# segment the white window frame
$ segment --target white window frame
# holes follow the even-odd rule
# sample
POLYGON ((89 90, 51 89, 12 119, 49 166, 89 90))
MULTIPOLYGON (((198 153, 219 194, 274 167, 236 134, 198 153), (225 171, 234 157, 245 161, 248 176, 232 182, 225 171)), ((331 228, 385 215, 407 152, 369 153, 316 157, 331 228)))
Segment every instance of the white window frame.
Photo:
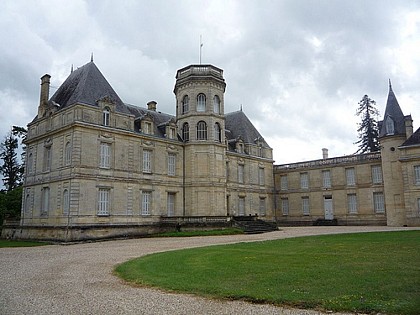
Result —
POLYGON ((288 198, 282 198, 281 201, 281 206, 282 214, 285 216, 289 215, 289 202, 288 198))
POLYGON ((176 154, 172 153, 169 153, 168 156, 168 175, 171 176, 175 176, 176 174, 176 154))
POLYGON ((66 165, 71 165, 72 149, 70 141, 67 141, 65 145, 64 154, 64 164, 66 165))
POLYGON ((63 202, 62 207, 64 216, 69 214, 70 204, 70 196, 69 191, 67 188, 63 190, 63 202))
POLYGON ((323 187, 324 188, 331 188, 331 171, 329 170, 324 170, 323 172, 322 170, 323 187))
POLYGON ((110 168, 111 164, 111 144, 106 142, 101 142, 100 145, 100 160, 99 167, 102 168, 110 168))
POLYGON ((288 176, 286 175, 281 175, 280 178, 280 190, 284 191, 288 190, 288 176))
POLYGON ((386 119, 385 124, 386 130, 386 134, 389 135, 393 135, 395 132, 395 125, 393 120, 389 115, 386 119))
POLYGON ((47 146, 45 147, 44 148, 44 159, 43 170, 45 171, 49 171, 51 170, 52 154, 52 146, 47 146))
POLYGON ((50 188, 48 187, 43 187, 41 193, 41 215, 46 216, 44 215, 48 215, 50 206, 50 188))
POLYGON ((199 121, 197 124, 197 140, 207 140, 207 125, 205 121, 199 121))
POLYGON ((300 176, 300 181, 301 189, 309 189, 309 175, 306 171, 305 173, 301 173, 300 176))
POLYGON ((218 95, 215 95, 213 99, 213 109, 215 114, 220 114, 220 99, 218 95))
POLYGON ((383 182, 382 169, 381 165, 374 165, 371 167, 372 183, 375 184, 382 184, 383 182))
POLYGON ((346 182, 347 186, 354 186, 356 185, 355 174, 355 168, 346 168, 345 170, 346 178, 346 182))
POLYGON ((206 108, 206 98, 205 94, 201 93, 197 95, 197 112, 205 112, 206 108))
POLYGON ((150 150, 143 150, 143 170, 144 173, 152 173, 152 153, 154 153, 150 150))
POLYGON ((351 214, 356 214, 358 213, 357 204, 357 195, 355 194, 348 194, 347 197, 348 209, 348 213, 351 214))
POLYGON ((301 198, 302 204, 302 214, 305 216, 309 216, 310 214, 310 208, 309 197, 307 196, 305 196, 301 198))
POLYGON ((414 168, 414 184, 416 185, 420 185, 420 165, 415 165, 414 168))
POLYGON ((102 122, 103 126, 109 126, 110 124, 110 109, 107 107, 105 107, 103 111, 103 118, 102 122))
POLYGON ((384 196, 383 192, 375 192, 373 193, 374 211, 376 213, 381 214, 385 213, 385 203, 384 196))
POLYGON ((258 177, 259 185, 261 186, 265 185, 265 168, 263 167, 259 167, 258 170, 258 177))
POLYGON ((142 200, 141 211, 141 215, 145 216, 150 215, 151 215, 151 208, 152 196, 152 192, 150 191, 142 191, 142 200))
POLYGON ((240 183, 244 183, 244 164, 238 164, 238 182, 240 183))
POLYGON ((109 188, 99 188, 98 191, 98 210, 97 215, 100 216, 108 216, 110 213, 110 195, 111 189, 109 188))
POLYGON ((167 216, 174 216, 175 214, 175 202, 176 194, 172 192, 168 192, 167 197, 167 216))

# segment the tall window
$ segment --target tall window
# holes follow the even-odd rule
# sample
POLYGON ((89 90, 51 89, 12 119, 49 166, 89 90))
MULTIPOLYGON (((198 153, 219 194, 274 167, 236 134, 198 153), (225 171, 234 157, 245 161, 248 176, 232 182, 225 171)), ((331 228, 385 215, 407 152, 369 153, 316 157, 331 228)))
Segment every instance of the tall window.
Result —
POLYGON ((240 216, 244 216, 245 214, 245 197, 239 197, 239 203, 238 208, 239 212, 238 215, 240 216))
POLYGON ((103 111, 103 125, 105 126, 109 126, 110 122, 110 109, 107 107, 105 107, 103 111))
POLYGON ((28 156, 27 163, 27 173, 29 174, 33 172, 33 162, 34 164, 33 158, 33 154, 31 151, 28 156))
POLYGON ((305 196, 306 197, 302 197, 302 211, 303 215, 310 215, 310 208, 309 201, 309 197, 305 196))
POLYGON ((259 167, 258 172, 258 177, 259 185, 265 185, 265 169, 263 167, 259 167))
POLYGON ((346 176, 346 180, 347 186, 355 186, 356 183, 355 178, 355 169, 353 168, 348 168, 345 170, 346 176))
POLYGON ((200 112, 204 112, 206 107, 206 96, 202 93, 197 96, 197 111, 200 112))
POLYGON ((182 104, 182 113, 184 114, 188 112, 189 110, 189 98, 187 95, 183 97, 182 104))
POLYGON ((174 216, 175 212, 175 193, 168 193, 167 198, 167 215, 170 216, 174 216))
POLYGON ((183 134, 183 140, 186 142, 190 141, 189 140, 189 125, 188 123, 184 123, 183 126, 182 130, 183 134))
POLYGON ((48 146, 44 148, 44 153, 43 170, 45 171, 49 171, 51 169, 52 153, 51 146, 48 146))
POLYGON ((260 197, 259 202, 259 212, 260 216, 265 216, 266 214, 266 198, 262 197, 260 197))
POLYGON ((306 173, 301 173, 300 176, 300 181, 301 189, 308 189, 309 187, 309 174, 305 172, 306 173))
POLYGON ((220 112, 220 99, 216 94, 213 99, 213 103, 214 113, 219 114, 220 112))
POLYGON ((238 167, 238 182, 240 183, 244 183, 244 166, 243 164, 239 164, 238 167))
POLYGON ((323 188, 331 188, 331 182, 330 171, 328 170, 324 170, 326 171, 322 171, 323 183, 323 188))
POLYGON ((168 175, 173 176, 175 175, 176 171, 176 155, 172 153, 169 153, 168 156, 168 175))
POLYGON ((389 135, 393 135, 395 131, 394 128, 394 122, 392 118, 388 116, 386 119, 386 123, 385 121, 386 127, 386 134, 389 135))
POLYGON ((372 180, 373 184, 381 184, 383 180, 382 177, 382 169, 380 165, 375 165, 371 167, 372 175, 372 180))
POLYGON ((282 214, 284 215, 288 215, 289 213, 289 202, 288 198, 282 198, 281 201, 282 214))
POLYGON ((280 176, 280 189, 284 191, 284 190, 288 190, 288 180, 287 175, 284 175, 280 176))
POLYGON ((153 126, 151 122, 149 121, 145 121, 141 124, 143 124, 143 133, 148 134, 153 134, 153 129, 152 131, 153 126))
POLYGON ((102 168, 110 168, 111 149, 111 144, 107 143, 101 143, 100 146, 100 165, 98 165, 102 168))
POLYGON ((64 189, 63 194, 63 214, 65 215, 69 214, 70 202, 69 193, 68 189, 64 189))
POLYGON ((98 213, 96 213, 100 216, 104 216, 109 215, 110 209, 110 189, 108 188, 100 188, 98 192, 98 213))
POLYGON ((64 159, 65 165, 69 165, 71 162, 71 157, 72 149, 71 144, 70 142, 66 142, 64 153, 64 159))
POLYGON ((416 165, 415 167, 414 165, 414 181, 415 185, 420 185, 420 165, 416 165))
POLYGON ((41 215, 48 215, 49 210, 50 196, 50 188, 48 187, 43 187, 41 193, 41 215))
POLYGON ((143 172, 147 173, 151 173, 152 171, 152 151, 148 150, 143 150, 143 172))
POLYGON ((377 193, 373 193, 374 209, 375 213, 383 213, 385 212, 384 195, 382 192, 375 192, 377 193))
POLYGON ((347 195, 348 205, 348 210, 349 214, 357 214, 357 199, 356 194, 349 194, 347 195))
POLYGON ((218 142, 221 142, 221 130, 220 125, 219 123, 215 123, 214 128, 214 140, 218 142))
POLYGON ((197 125, 197 140, 207 140, 207 126, 205 122, 203 121, 199 121, 197 125))
POLYGON ((142 203, 141 214, 144 215, 150 215, 151 213, 151 192, 149 191, 143 191, 142 194, 142 203))

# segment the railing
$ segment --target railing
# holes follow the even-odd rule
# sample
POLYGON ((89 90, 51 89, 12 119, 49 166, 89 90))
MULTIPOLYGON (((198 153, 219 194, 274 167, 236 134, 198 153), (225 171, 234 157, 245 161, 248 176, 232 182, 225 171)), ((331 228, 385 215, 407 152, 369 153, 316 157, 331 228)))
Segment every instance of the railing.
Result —
POLYGON ((179 70, 178 70, 176 78, 178 79, 181 78, 196 74, 197 75, 205 75, 212 74, 218 76, 218 77, 223 78, 223 70, 220 69, 211 65, 192 65, 179 70))
POLYGON ((306 168, 322 166, 342 164, 357 163, 364 162, 368 161, 381 160, 381 155, 378 151, 373 153, 370 153, 354 155, 345 156, 311 161, 294 163, 279 165, 274 166, 274 170, 288 170, 302 168, 306 168))

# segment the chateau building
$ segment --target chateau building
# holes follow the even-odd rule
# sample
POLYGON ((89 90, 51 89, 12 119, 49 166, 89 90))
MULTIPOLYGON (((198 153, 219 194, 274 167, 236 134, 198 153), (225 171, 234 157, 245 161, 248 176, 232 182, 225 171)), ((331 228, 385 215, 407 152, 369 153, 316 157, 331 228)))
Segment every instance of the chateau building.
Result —
POLYGON ((390 85, 384 120, 380 124, 381 152, 329 158, 325 149, 323 159, 312 161, 273 166, 272 149, 267 143, 242 110, 225 114, 224 96, 226 85, 222 70, 212 65, 191 65, 177 71, 174 91, 176 103, 176 116, 161 113, 155 100, 148 102, 145 108, 124 103, 110 85, 92 61, 71 73, 50 99, 50 75, 42 76, 38 114, 28 126, 24 191, 20 225, 4 227, 2 237, 68 240, 76 240, 145 234, 161 231, 168 223, 227 224, 232 217, 256 215, 264 220, 290 225, 319 223, 393 225, 420 225, 420 129, 413 133, 411 116, 404 116, 390 85))

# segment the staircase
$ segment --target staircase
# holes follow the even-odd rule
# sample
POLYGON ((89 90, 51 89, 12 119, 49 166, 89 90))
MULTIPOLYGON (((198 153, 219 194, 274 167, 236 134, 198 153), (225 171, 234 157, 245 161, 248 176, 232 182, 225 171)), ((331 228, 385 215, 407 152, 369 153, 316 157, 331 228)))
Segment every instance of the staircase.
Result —
POLYGON ((245 234, 256 234, 274 231, 278 230, 277 224, 274 222, 269 222, 258 219, 257 218, 256 216, 237 216, 233 217, 233 225, 243 230, 245 234))

